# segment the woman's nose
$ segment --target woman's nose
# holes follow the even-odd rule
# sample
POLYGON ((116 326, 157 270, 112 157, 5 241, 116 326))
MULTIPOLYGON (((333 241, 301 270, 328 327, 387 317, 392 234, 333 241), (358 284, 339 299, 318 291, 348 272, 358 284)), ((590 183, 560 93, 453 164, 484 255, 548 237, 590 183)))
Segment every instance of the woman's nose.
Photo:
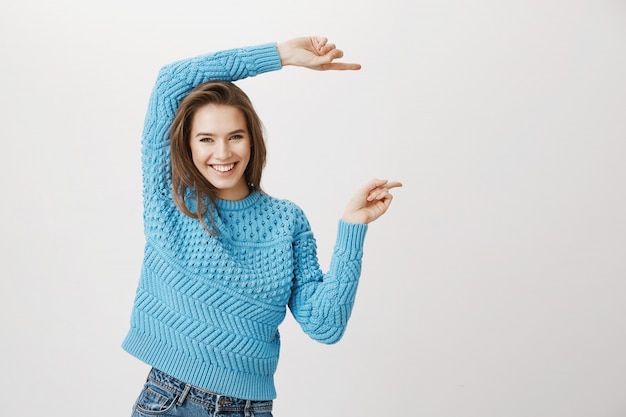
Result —
POLYGON ((218 147, 216 154, 216 156, 220 159, 227 159, 231 154, 230 148, 228 142, 219 142, 218 147))

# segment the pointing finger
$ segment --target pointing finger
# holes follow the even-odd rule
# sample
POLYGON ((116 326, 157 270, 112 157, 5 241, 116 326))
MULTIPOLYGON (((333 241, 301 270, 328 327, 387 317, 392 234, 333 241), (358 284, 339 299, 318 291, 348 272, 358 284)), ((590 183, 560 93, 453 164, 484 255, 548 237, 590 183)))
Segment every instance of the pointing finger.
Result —
POLYGON ((389 189, 401 187, 403 186, 403 184, 399 182, 395 181, 396 182, 388 182, 385 186, 385 188, 389 189))

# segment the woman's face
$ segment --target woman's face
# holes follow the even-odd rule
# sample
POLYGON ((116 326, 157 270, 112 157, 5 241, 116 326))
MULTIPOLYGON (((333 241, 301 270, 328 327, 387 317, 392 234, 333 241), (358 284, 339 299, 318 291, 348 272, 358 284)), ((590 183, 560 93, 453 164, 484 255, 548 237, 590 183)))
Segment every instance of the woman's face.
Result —
POLYGON ((251 143, 244 114, 237 108, 232 106, 215 104, 207 104, 197 110, 193 116, 190 137, 190 147, 194 164, 201 173, 217 190, 217 197, 226 200, 239 200, 245 198, 249 192, 244 173, 249 162, 251 143))

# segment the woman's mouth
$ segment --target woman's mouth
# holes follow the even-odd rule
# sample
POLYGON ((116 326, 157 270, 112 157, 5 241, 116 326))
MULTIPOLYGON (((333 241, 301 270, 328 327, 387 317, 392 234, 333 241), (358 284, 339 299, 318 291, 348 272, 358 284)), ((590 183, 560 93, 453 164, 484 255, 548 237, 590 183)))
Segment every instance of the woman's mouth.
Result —
POLYGON ((234 163, 230 163, 232 164, 216 164, 210 165, 212 168, 219 172, 226 172, 230 171, 234 168, 236 164, 234 163))

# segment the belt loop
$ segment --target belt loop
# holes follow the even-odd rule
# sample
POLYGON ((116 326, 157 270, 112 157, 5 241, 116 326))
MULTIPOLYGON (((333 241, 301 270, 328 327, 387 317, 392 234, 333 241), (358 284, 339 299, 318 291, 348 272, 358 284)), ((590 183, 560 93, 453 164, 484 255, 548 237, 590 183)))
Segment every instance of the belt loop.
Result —
POLYGON ((222 411, 220 405, 222 396, 218 394, 215 397, 215 406, 214 410, 213 417, 216 417, 218 412, 222 411))
POLYGON ((246 402, 244 410, 244 416, 247 417, 253 417, 252 413, 251 412, 251 400, 246 400, 246 402))
POLYGON ((179 397, 176 403, 179 406, 183 405, 192 387, 190 384, 186 384, 185 387, 184 391, 182 393, 179 397))

